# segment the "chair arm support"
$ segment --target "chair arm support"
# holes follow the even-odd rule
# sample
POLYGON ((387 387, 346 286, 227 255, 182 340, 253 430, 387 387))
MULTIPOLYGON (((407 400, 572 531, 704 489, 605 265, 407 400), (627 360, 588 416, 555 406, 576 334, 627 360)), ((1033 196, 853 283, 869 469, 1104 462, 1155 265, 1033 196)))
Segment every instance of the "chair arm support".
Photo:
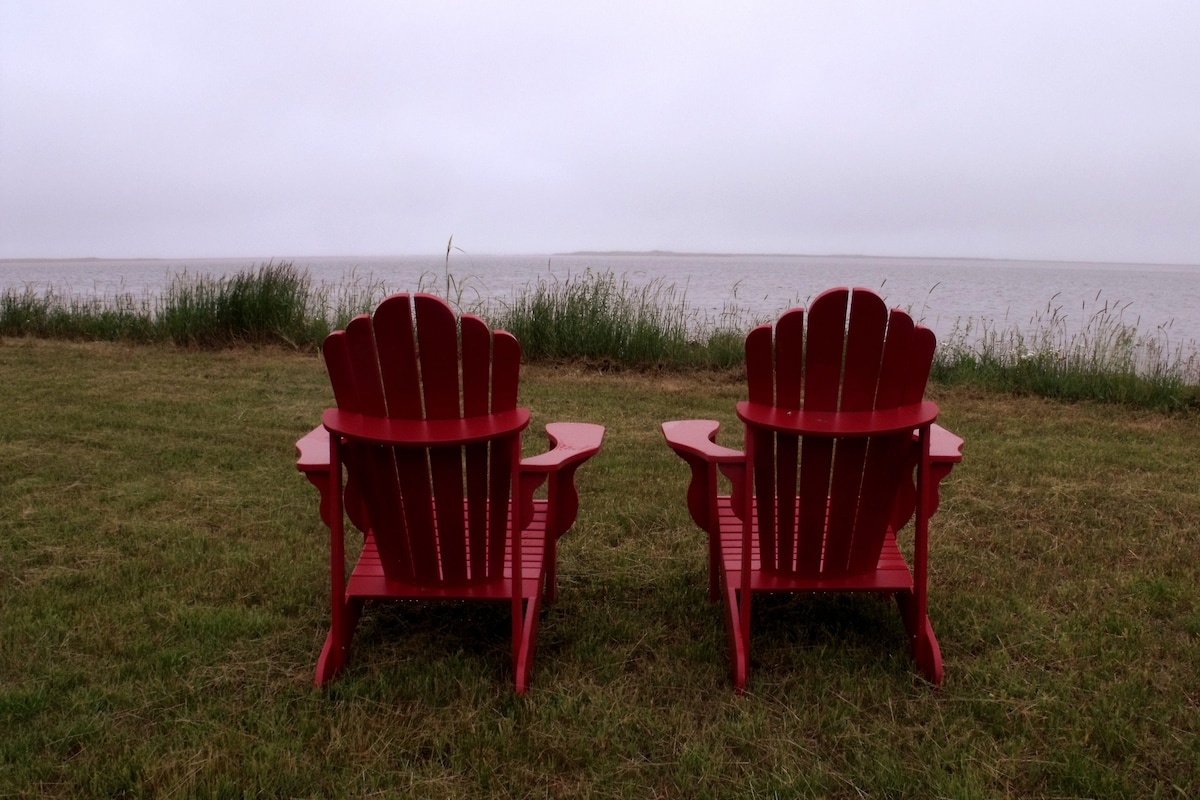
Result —
POLYGON ((744 453, 714 443, 720 426, 716 420, 677 420, 662 423, 662 431, 668 444, 691 468, 692 476, 687 493, 688 508, 693 520, 701 529, 712 533, 716 524, 717 468, 731 480, 735 511, 740 508, 737 498, 742 496, 745 461, 744 453))
MULTIPOLYGON (((962 451, 964 440, 936 423, 930 426, 930 464, 929 511, 930 517, 936 512, 940 504, 940 484, 950 473, 955 465, 963 460, 962 451)), ((899 530, 912 519, 916 504, 916 487, 912 481, 907 481, 901 485, 893 515, 893 525, 895 530, 899 530)), ((914 444, 911 469, 915 470, 919 456, 918 437, 914 432, 913 439, 914 444)))
POLYGON ((525 526, 532 517, 534 505, 534 491, 549 478, 548 492, 554 519, 547 519, 548 534, 557 538, 571 528, 577 516, 579 505, 578 493, 573 479, 577 468, 600 450, 605 430, 603 426, 594 424, 557 422, 548 424, 545 429, 552 449, 538 455, 522 459, 520 463, 520 488, 521 526, 525 526))
POLYGON ((329 455, 328 432, 319 424, 295 443, 298 456, 296 464, 298 471, 304 474, 307 480, 318 489, 320 495, 319 510, 321 518, 328 527, 330 523, 330 514, 328 493, 329 483, 329 455))
MULTIPOLYGON (((329 431, 322 425, 318 425, 296 442, 295 446, 298 453, 296 467, 320 493, 319 514, 327 527, 331 527, 329 488, 329 431)), ((345 511, 357 529, 365 533, 369 526, 366 517, 365 507, 358 492, 356 483, 349 481, 345 488, 345 511)))

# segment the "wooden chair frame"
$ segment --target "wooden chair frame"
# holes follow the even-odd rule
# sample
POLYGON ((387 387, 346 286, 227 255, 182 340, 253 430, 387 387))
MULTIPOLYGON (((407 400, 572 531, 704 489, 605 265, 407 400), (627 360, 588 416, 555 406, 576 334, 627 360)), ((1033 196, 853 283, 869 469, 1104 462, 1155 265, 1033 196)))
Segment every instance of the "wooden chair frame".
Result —
POLYGON ((912 655, 926 678, 939 685, 943 672, 940 650, 928 617, 928 524, 939 503, 938 485, 961 459, 962 439, 935 424, 937 405, 921 398, 933 348, 932 334, 914 326, 904 312, 893 311, 880 323, 882 301, 868 290, 854 289, 856 307, 848 289, 836 289, 819 296, 810 308, 818 334, 804 330, 801 308, 783 315, 776 328, 761 325, 746 338, 750 399, 736 406, 746 432, 742 451, 717 445, 718 422, 711 420, 677 420, 661 426, 668 445, 690 465, 692 477, 687 492, 688 509, 695 523, 708 534, 710 600, 723 600, 734 686, 740 693, 748 680, 751 598, 756 592, 874 592, 895 597, 909 636, 912 655), (900 382, 898 387, 878 390, 861 387, 840 390, 843 366, 861 355, 875 365, 879 382, 900 382), (853 539, 829 533, 855 516, 883 515, 857 550, 853 539), (862 469, 887 470, 892 476, 849 474, 834 461, 862 465, 868 448, 887 449, 892 455, 862 469), (911 571, 896 542, 896 533, 914 519, 913 567, 911 571), (883 487, 866 503, 854 492, 838 494, 831 488, 839 481, 861 481, 864 488, 883 487), (865 335, 852 331, 856 319, 874 319, 865 335), (778 496, 775 487, 797 486, 800 492, 778 496), (885 333, 893 325, 899 342, 888 345, 885 333), (730 494, 721 494, 719 475, 729 479, 730 494), (805 484, 798 471, 811 470, 817 477, 805 484), (809 336, 824 340, 803 354, 809 336), (795 533, 778 537, 775 525, 795 533))
POLYGON ((362 315, 327 340, 324 350, 339 407, 324 411, 322 424, 297 441, 297 468, 321 491, 321 516, 330 529, 331 628, 317 665, 315 683, 323 686, 345 669, 354 632, 366 601, 447 600, 511 603, 514 680, 518 694, 528 691, 541 605, 557 598, 557 540, 573 525, 579 508, 574 471, 600 449, 604 427, 585 423, 551 423, 545 428, 553 448, 539 455, 521 459, 521 434, 530 422, 529 409, 515 406, 520 347, 508 333, 488 331, 482 321, 467 314, 458 319, 440 297, 396 294, 382 302, 373 317, 362 315), (346 573, 345 518, 364 534, 364 547, 348 577, 346 573))

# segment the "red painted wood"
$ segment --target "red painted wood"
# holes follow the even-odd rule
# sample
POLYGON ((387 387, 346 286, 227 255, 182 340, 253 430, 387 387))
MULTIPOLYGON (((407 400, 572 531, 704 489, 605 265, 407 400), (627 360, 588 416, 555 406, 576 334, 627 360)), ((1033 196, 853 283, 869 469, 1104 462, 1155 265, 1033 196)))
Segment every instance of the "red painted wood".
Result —
POLYGON ((482 320, 472 315, 463 315, 461 319, 462 371, 462 416, 470 417, 481 416, 492 412, 490 392, 491 372, 491 332, 482 320))
POLYGON ((850 290, 842 288, 829 290, 816 297, 809 311, 808 340, 806 346, 804 407, 809 410, 837 410, 841 383, 846 312, 850 290))
POLYGON ((421 419, 423 406, 420 383, 416 378, 419 374, 416 336, 411 295, 399 294, 386 298, 377 309, 374 316, 374 324, 377 337, 389 343, 380 354, 380 369, 385 392, 388 400, 388 416, 400 419, 421 419))
POLYGON ((583 424, 551 426, 556 447, 521 473, 521 434, 529 421, 529 410, 517 407, 520 347, 510 334, 492 331, 476 316, 457 317, 446 303, 433 295, 399 295, 384 299, 373 316, 362 315, 328 337, 322 348, 337 405, 323 414, 323 427, 301 439, 299 468, 322 490, 322 516, 330 527, 333 624, 315 676, 319 685, 331 680, 345 666, 354 629, 365 600, 403 599, 480 600, 510 602, 512 609, 514 679, 518 692, 525 692, 530 675, 540 604, 555 599, 555 541, 574 523, 579 504, 572 477, 577 467, 600 449, 603 427, 583 424), (344 531, 343 506, 367 539, 347 582, 342 559, 344 531), (552 487, 544 499, 535 499, 532 492, 549 478, 552 487), (328 443, 323 461, 318 454, 320 440, 328 443), (341 479, 343 467, 348 475, 344 497, 341 479))
POLYGON ((741 401, 736 407, 739 418, 756 429, 830 439, 910 432, 915 428, 936 421, 937 405, 929 400, 887 409, 857 412, 795 411, 741 401))
POLYGON ((819 295, 805 313, 797 308, 783 314, 775 326, 756 327, 746 339, 748 399, 736 406, 746 430, 744 455, 715 444, 717 425, 711 421, 675 421, 662 425, 668 443, 692 468, 687 503, 694 521, 710 534, 710 595, 723 597, 734 681, 740 692, 748 672, 750 605, 754 592, 869 591, 896 595, 918 665, 934 684, 942 680, 941 658, 927 615, 928 518, 937 507, 937 485, 961 458, 962 440, 935 425, 937 406, 922 399, 936 343, 933 334, 868 290, 837 288, 819 295), (896 543, 898 529, 914 518, 914 565, 911 571, 896 543), (731 496, 718 495, 717 468, 735 480, 731 496))
MULTIPOLYGON (((560 423, 545 425, 552 450, 522 460, 520 466, 522 507, 528 510, 522 517, 524 530, 533 518, 535 502, 533 492, 547 481, 547 476, 555 476, 557 485, 551 493, 555 498, 555 522, 552 526, 556 538, 570 529, 576 518, 579 506, 578 494, 573 481, 574 472, 601 448, 604 426, 587 423, 560 423)), ((298 453, 297 468, 321 493, 321 518, 329 526, 331 516, 326 510, 329 504, 328 485, 330 470, 329 433, 324 426, 317 426, 295 443, 298 453)), ((367 531, 370 527, 364 516, 358 518, 351 507, 351 484, 346 487, 347 514, 360 530, 367 531)), ((732 460, 740 462, 743 457, 741 452, 714 445, 715 449, 727 452, 732 460)), ((711 424, 715 436, 715 421, 688 421, 711 424)))
POLYGON ((913 447, 911 433, 901 432, 897 434, 876 436, 867 441, 860 494, 864 500, 856 507, 857 516, 853 524, 853 545, 848 552, 844 568, 847 574, 863 574, 872 569, 872 561, 883 545, 884 538, 889 532, 893 509, 906 473, 911 474, 909 455, 913 447), (868 502, 864 498, 886 498, 879 502, 868 502))
MULTIPOLYGON (((833 443, 830 439, 806 437, 801 442, 801 462, 798 495, 800 504, 799 515, 799 529, 805 533, 798 535, 796 571, 800 574, 818 574, 822 568, 823 542, 820 532, 824 530, 829 477, 833 459, 833 443)), ((770 514, 772 503, 764 499, 760 514, 770 514)))
POLYGON ((920 394, 910 400, 906 391, 907 380, 916 326, 909 315, 897 309, 889 313, 887 339, 883 354, 875 407, 884 408, 896 407, 920 400, 920 394))
POLYGON ((517 403, 521 352, 519 344, 515 337, 505 331, 497 331, 493 338, 493 388, 492 411, 502 411, 515 407, 517 403))
POLYGON ((919 327, 914 333, 914 339, 911 351, 905 391, 902 401, 906 404, 916 402, 923 396, 931 369, 936 347, 936 341, 934 333, 927 328, 919 327))
MULTIPOLYGON (((693 476, 688 488, 688 506, 694 522, 705 531, 710 529, 709 519, 716 518, 706 512, 717 491, 714 466, 728 474, 732 482, 734 492, 743 485, 735 476, 744 475, 745 458, 744 451, 732 449, 716 443, 719 427, 717 420, 692 419, 663 422, 661 428, 668 445, 691 466, 693 476)), ((931 470, 934 486, 932 510, 936 510, 938 497, 936 487, 952 470, 954 465, 962 461, 963 439, 934 423, 931 427, 931 470)), ((908 497, 908 505, 901 501, 893 526, 897 530, 903 527, 910 519, 915 498, 911 483, 901 480, 902 498, 908 497)), ((314 432, 323 435, 325 430, 318 428, 314 432)), ((731 503, 734 508, 740 507, 736 500, 731 503)))
POLYGON ((737 463, 744 460, 743 452, 716 444, 715 440, 719 429, 719 423, 714 420, 680 420, 662 423, 662 430, 675 451, 692 454, 715 463, 737 463))
POLYGON ((800 548, 798 538, 802 530, 798 513, 799 438, 795 436, 776 436, 775 440, 776 454, 776 489, 774 501, 777 509, 775 516, 775 537, 763 535, 761 531, 759 537, 764 553, 764 563, 768 569, 793 570, 795 566, 800 548))
POLYGON ((322 346, 322 351, 338 407, 350 411, 359 411, 353 373, 351 367, 345 331, 338 331, 327 337, 322 346))
POLYGON ((368 415, 382 417, 387 415, 386 403, 379 368, 374 331, 371 318, 364 316, 358 316, 350 322, 345 331, 347 352, 349 360, 348 367, 353 376, 353 388, 356 398, 354 405, 359 412, 368 415))
MULTIPOLYGON (((775 380, 776 386, 773 404, 780 407, 796 409, 800 408, 802 394, 804 370, 804 350, 805 316, 804 308, 797 308, 784 313, 775 326, 774 344, 775 358, 775 380)), ((772 376, 764 375, 764 382, 770 381, 772 376)), ((767 403, 771 403, 770 394, 766 393, 767 403)), ((770 332, 770 327, 766 326, 766 331, 770 332)))
POLYGON ((745 354, 747 374, 747 383, 750 401, 767 405, 773 404, 775 395, 774 382, 774 362, 772 328, 767 324, 755 328, 747 335, 745 346, 745 354))
MULTIPOLYGON (((756 481, 752 484, 753 490, 746 497, 752 496, 760 509, 765 508, 774 502, 776 491, 774 441, 773 437, 763 435, 759 432, 747 427, 746 436, 746 444, 756 481)), ((760 538, 768 541, 767 547, 773 555, 777 538, 775 514, 760 514, 759 518, 753 522, 757 524, 756 535, 760 538)))
POLYGON ((418 293, 413 299, 417 320, 420 375, 412 377, 420 382, 424 395, 426 419, 449 419, 462 416, 459 377, 460 364, 457 320, 452 309, 438 297, 418 293))
POLYGON ((325 428, 349 439, 375 444, 421 447, 440 447, 484 443, 494 438, 515 435, 527 427, 530 417, 529 409, 515 408, 503 412, 477 417, 435 420, 391 418, 344 412, 340 409, 326 409, 321 418, 325 428))
POLYGON ((883 300, 868 290, 855 289, 851 296, 848 324, 841 330, 831 331, 833 335, 844 336, 846 340, 846 351, 842 377, 842 387, 839 411, 865 411, 874 409, 877 390, 879 386, 880 370, 888 319, 888 311, 883 300))

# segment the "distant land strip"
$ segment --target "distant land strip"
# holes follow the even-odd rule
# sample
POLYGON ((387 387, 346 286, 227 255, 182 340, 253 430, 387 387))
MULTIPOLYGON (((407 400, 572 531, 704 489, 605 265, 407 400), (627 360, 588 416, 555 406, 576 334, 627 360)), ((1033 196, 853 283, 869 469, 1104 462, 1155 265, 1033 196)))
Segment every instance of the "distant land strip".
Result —
MULTIPOLYGON (((816 256, 792 253, 703 252, 657 250, 639 251, 625 250, 583 250, 577 251, 552 253, 551 256, 627 256, 650 257, 658 256, 673 257, 728 257, 751 256, 784 257, 838 257, 833 255, 816 256)), ((840 257, 869 257, 867 256, 844 256, 840 257)))
MULTIPOLYGON (((640 251, 632 250, 580 250, 576 251, 550 253, 551 256, 570 256, 623 257, 627 256, 644 257, 707 257, 718 258, 741 257, 804 258, 904 260, 930 261, 941 260, 968 261, 1017 261, 1033 259, 1014 259, 983 257, 937 256, 877 255, 850 253, 826 253, 822 254, 804 253, 760 252, 713 252, 691 251, 651 250, 640 251)), ((1032 260, 1038 263, 1052 263, 1044 260, 1032 260)), ((1097 263, 1095 262, 1077 262, 1081 263, 1097 263)))

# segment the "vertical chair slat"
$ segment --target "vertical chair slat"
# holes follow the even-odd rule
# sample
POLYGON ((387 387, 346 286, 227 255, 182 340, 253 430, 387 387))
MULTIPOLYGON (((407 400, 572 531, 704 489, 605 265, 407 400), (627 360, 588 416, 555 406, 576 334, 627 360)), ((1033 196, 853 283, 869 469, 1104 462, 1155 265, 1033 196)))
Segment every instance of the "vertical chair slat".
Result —
POLYGON ((879 386, 874 407, 879 408, 895 407, 906 403, 906 386, 909 380, 910 361, 913 350, 913 343, 916 327, 910 316, 899 309, 894 309, 890 312, 887 335, 880 372, 879 386))
POLYGON ((821 574, 830 575, 845 574, 855 542, 867 441, 863 439, 836 440, 829 489, 829 514, 826 529, 825 558, 821 574))
POLYGON ((846 311, 850 291, 844 288, 826 291, 815 299, 808 313, 808 329, 805 350, 805 367, 804 406, 807 410, 837 410, 840 391, 845 339, 846 311))
POLYGON ((794 309, 783 313, 775 327, 775 395, 772 402, 778 407, 798 409, 801 405, 804 365, 805 312, 801 309, 794 309))
POLYGON ((843 385, 839 407, 843 411, 872 410, 874 406, 880 378, 880 367, 887 332, 888 312, 885 304, 879 296, 866 290, 854 290, 850 299, 850 311, 845 332, 846 350, 842 381, 843 385))
POLYGON ((429 454, 436 518, 437 555, 441 570, 441 580, 451 582, 465 582, 468 575, 466 559, 466 532, 463 462, 463 447, 431 447, 429 454))
POLYGON ((745 346, 745 355, 749 401, 769 405, 774 402, 775 394, 774 363, 772 341, 772 329, 770 325, 761 325, 751 330, 746 339, 745 346))
POLYGON ((378 307, 373 318, 376 340, 386 342, 387 346, 379 351, 380 371, 387 400, 389 417, 404 419, 421 419, 424 414, 418 361, 414 311, 409 295, 394 295, 385 299, 378 307))
POLYGON ((460 386, 458 325, 453 310, 440 299, 432 295, 418 294, 413 297, 416 313, 418 352, 426 419, 454 419, 462 416, 460 386))
POLYGON ((492 374, 492 413, 513 409, 517 407, 521 354, 521 348, 516 338, 505 331, 497 331, 493 333, 492 350, 493 355, 492 374))
POLYGON ((490 388, 492 368, 492 334, 483 321, 477 317, 470 315, 464 315, 460 318, 462 345, 462 413, 467 417, 484 415, 491 412, 490 388))

